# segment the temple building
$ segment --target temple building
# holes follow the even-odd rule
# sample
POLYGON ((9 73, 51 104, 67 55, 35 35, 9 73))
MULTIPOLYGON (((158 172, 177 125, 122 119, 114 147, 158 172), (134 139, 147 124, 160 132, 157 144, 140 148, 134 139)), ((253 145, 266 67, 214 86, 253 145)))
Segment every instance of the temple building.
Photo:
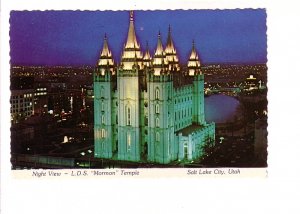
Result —
POLYGON ((204 112, 204 75, 201 71, 201 64, 193 41, 190 57, 186 66, 181 68, 172 37, 170 25, 168 33, 167 43, 164 49, 160 33, 158 34, 157 47, 152 57, 147 46, 145 52, 143 52, 136 36, 134 24, 134 14, 130 11, 129 29, 119 65, 115 64, 112 54, 109 48, 107 36, 105 34, 103 46, 94 74, 94 131, 95 135, 94 148, 94 157, 137 162, 149 162, 167 164, 173 161, 192 161, 203 156, 206 147, 215 145, 215 123, 206 123, 204 112))

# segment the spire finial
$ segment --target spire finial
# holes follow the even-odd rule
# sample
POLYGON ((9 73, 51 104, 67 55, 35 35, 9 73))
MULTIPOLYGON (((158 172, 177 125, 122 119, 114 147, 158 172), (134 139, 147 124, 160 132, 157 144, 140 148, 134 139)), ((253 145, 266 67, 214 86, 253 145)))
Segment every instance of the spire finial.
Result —
POLYGON ((130 11, 130 21, 133 21, 134 20, 133 15, 134 12, 132 11, 130 11))
POLYGON ((171 25, 169 24, 168 28, 168 32, 171 33, 171 25))
POLYGON ((107 34, 105 32, 104 37, 105 42, 107 39, 107 34))

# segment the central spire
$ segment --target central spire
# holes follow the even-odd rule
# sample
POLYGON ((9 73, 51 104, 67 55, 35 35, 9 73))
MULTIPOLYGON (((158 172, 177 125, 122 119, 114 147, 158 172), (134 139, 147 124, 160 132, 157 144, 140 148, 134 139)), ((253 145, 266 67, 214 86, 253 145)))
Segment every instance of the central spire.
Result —
POLYGON ((137 41, 134 24, 134 15, 133 11, 130 11, 129 27, 128 32, 127 40, 125 44, 122 56, 122 65, 124 65, 124 70, 132 70, 134 65, 139 65, 136 67, 142 67, 143 56, 140 49, 140 46, 137 41))
POLYGON ((135 32, 134 21, 134 15, 133 11, 130 11, 130 20, 128 33, 127 40, 125 47, 126 48, 135 48, 139 49, 139 45, 138 45, 135 32))

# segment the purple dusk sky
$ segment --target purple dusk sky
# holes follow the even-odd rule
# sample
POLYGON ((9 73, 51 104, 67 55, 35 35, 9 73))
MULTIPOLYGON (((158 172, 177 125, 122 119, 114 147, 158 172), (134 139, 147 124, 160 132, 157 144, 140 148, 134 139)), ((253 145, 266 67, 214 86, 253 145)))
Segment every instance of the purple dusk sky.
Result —
MULTIPOLYGON (((123 45, 126 39, 129 21, 129 11, 107 11, 103 12, 99 11, 12 11, 10 19, 10 29, 11 65, 95 65, 102 47, 104 34, 108 35, 109 45, 116 61, 119 62, 123 45)), ((144 52, 147 40, 148 41, 151 54, 155 51, 157 40, 157 33, 161 31, 163 43, 166 43, 168 27, 171 24, 173 40, 182 64, 186 62, 190 52, 193 40, 195 40, 197 50, 203 63, 266 63, 267 57, 266 14, 265 9, 237 9, 235 10, 214 10, 140 11, 135 11, 135 27, 138 40, 144 52)))

